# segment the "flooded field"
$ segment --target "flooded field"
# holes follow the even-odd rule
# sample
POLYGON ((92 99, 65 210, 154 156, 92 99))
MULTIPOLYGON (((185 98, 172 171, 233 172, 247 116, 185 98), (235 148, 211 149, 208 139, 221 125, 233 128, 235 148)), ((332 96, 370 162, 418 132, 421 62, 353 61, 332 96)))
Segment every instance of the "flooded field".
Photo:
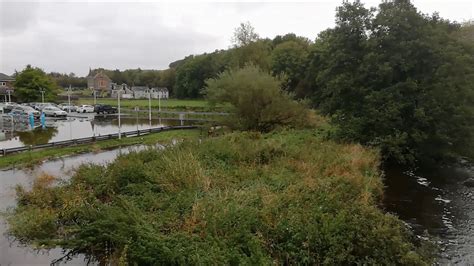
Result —
MULTIPOLYGON (((114 133, 118 133, 118 120, 116 116, 110 117, 92 116, 88 118, 69 118, 66 120, 48 121, 45 128, 38 127, 33 130, 29 131, 9 133, 4 134, 3 138, 0 137, 0 149, 5 148, 11 148, 32 145, 45 144, 50 142, 67 140, 79 138, 97 136, 114 133)), ((121 119, 121 132, 146 129, 180 124, 180 120, 174 120, 152 119, 151 122, 146 118, 140 118, 138 119, 130 117, 121 119)), ((190 121, 185 121, 184 124, 190 123, 190 121)))

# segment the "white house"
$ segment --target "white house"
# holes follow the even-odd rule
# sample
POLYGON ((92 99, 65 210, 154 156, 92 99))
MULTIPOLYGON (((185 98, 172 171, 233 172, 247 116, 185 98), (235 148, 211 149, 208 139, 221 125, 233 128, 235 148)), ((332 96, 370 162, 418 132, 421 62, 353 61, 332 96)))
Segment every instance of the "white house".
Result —
POLYGON ((150 89, 146 87, 142 86, 133 86, 131 89, 133 96, 134 99, 144 99, 149 97, 149 93, 151 93, 150 97, 154 99, 158 99, 159 98, 164 99, 168 99, 169 97, 169 93, 167 88, 152 88, 150 89))
POLYGON ((160 98, 161 99, 169 99, 169 93, 168 89, 164 87, 154 88, 149 89, 148 87, 144 86, 132 86, 131 88, 124 84, 121 85, 113 84, 113 89, 110 97, 116 98, 119 91, 121 92, 121 98, 128 99, 147 99, 149 96, 149 91, 151 94, 151 98, 156 99, 160 98))

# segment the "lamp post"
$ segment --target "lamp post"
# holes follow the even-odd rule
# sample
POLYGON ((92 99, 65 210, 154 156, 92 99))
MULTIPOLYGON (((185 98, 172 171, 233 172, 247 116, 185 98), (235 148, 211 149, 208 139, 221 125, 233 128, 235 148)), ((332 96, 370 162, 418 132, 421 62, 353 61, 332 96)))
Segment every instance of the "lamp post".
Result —
POLYGON ((40 88, 40 90, 42 98, 42 103, 44 103, 44 95, 45 91, 44 88, 40 88))
POLYGON ((151 121, 152 117, 151 108, 151 88, 149 88, 148 92, 149 108, 149 126, 151 130, 151 121))
POLYGON ((159 104, 159 112, 161 112, 161 96, 162 92, 160 91, 158 92, 159 104))
POLYGON ((94 104, 95 106, 96 104, 96 92, 95 87, 93 90, 94 104))
POLYGON ((7 90, 8 94, 8 102, 11 102, 11 93, 12 91, 11 90, 7 90))
POLYGON ((71 91, 71 85, 69 85, 68 92, 68 113, 72 112, 71 111, 71 101, 70 97, 71 91))
POLYGON ((118 134, 119 134, 118 138, 121 139, 121 118, 120 101, 120 97, 121 91, 119 90, 117 94, 118 106, 118 134))

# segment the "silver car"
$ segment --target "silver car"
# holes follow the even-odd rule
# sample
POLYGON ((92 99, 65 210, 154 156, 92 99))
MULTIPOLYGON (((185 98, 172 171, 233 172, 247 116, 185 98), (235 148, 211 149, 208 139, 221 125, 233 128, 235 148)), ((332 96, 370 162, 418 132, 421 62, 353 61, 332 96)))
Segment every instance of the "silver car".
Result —
POLYGON ((47 106, 43 108, 42 111, 45 115, 46 116, 63 117, 67 116, 67 112, 64 111, 58 108, 51 106, 47 106))

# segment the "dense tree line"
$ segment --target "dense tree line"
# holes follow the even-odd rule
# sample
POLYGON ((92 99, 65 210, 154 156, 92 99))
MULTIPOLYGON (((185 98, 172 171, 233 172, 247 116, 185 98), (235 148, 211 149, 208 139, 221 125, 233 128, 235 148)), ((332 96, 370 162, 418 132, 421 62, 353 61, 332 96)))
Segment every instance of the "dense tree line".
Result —
POLYGON ((57 85, 63 88, 66 88, 70 86, 76 89, 87 88, 87 78, 83 77, 76 76, 76 74, 72 72, 68 74, 64 73, 52 72, 47 75, 50 77, 57 83, 57 85))
POLYGON ((284 79, 284 88, 290 91, 294 91, 301 86, 301 82, 304 78, 305 69, 309 59, 308 57, 310 48, 312 42, 308 39, 303 37, 299 37, 292 33, 281 36, 276 36, 273 40, 267 39, 260 39, 254 31, 253 27, 248 23, 243 23, 235 30, 233 47, 227 50, 218 50, 214 52, 195 56, 189 56, 181 60, 171 63, 170 67, 176 71, 175 95, 179 98, 192 98, 203 97, 201 92, 205 86, 205 80, 212 78, 216 78, 222 71, 238 68, 242 68, 248 65, 253 65, 284 79))
POLYGON ((336 137, 379 147, 386 158, 409 164, 422 159, 441 160, 458 155, 472 157, 474 148, 474 96, 472 82, 474 78, 474 27, 472 22, 461 24, 444 20, 436 14, 426 15, 419 12, 409 0, 383 1, 377 8, 367 8, 359 1, 346 1, 337 9, 336 26, 320 33, 315 42, 290 34, 270 39, 260 39, 249 24, 242 24, 235 32, 235 45, 227 50, 186 58, 176 66, 176 95, 181 98, 199 97, 207 79, 218 77, 219 73, 228 69, 241 68, 248 64, 255 65, 284 81, 282 87, 297 97, 310 99, 313 106, 331 118, 339 130, 336 137))
POLYGON ((457 155, 472 156, 474 140, 474 90, 472 84, 474 77, 474 46, 465 38, 472 38, 471 24, 463 26, 444 20, 436 14, 429 16, 420 13, 409 0, 396 0, 382 2, 377 9, 369 9, 358 1, 352 3, 344 2, 337 12, 336 27, 328 30, 320 34, 312 50, 310 68, 306 75, 310 83, 309 96, 317 107, 326 114, 331 116, 340 129, 340 134, 342 138, 380 147, 385 156, 403 163, 412 163, 419 159, 442 159, 447 155, 457 155))

